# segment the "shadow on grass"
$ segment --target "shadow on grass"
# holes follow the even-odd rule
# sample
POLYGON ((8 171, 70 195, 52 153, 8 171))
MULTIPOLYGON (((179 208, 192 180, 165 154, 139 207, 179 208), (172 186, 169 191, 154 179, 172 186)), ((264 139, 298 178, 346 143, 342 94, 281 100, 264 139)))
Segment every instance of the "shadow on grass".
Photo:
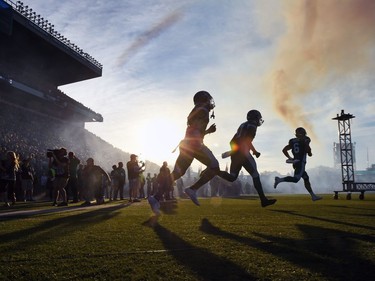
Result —
POLYGON ((177 200, 168 200, 170 201, 165 201, 160 203, 161 207, 160 208, 163 213, 170 215, 176 214, 177 213, 176 210, 178 207, 177 200))
POLYGON ((181 264, 190 269, 191 273, 197 276, 197 280, 229 280, 233 281, 240 280, 245 280, 250 281, 259 279, 251 275, 242 268, 225 258, 213 254, 205 249, 197 247, 184 240, 174 233, 157 223, 157 217, 153 217, 148 221, 143 224, 152 227, 162 242, 166 251, 171 255, 181 264))
MULTIPOLYGON (((68 212, 72 212, 82 210, 106 209, 115 207, 115 205, 110 205, 104 204, 100 205, 82 206, 79 205, 62 207, 51 207, 50 202, 47 203, 49 204, 44 206, 47 208, 41 209, 20 208, 18 209, 9 209, 8 208, 9 212, 4 212, 0 213, 0 220, 8 220, 24 218, 40 215, 57 213, 68 212)), ((131 203, 126 203, 128 204, 123 203, 123 204, 116 205, 118 207, 126 207, 131 205, 131 203)))
POLYGON ((335 220, 319 217, 306 215, 297 213, 297 212, 292 211, 278 210, 272 210, 270 211, 275 212, 282 213, 292 215, 310 219, 322 221, 330 223, 339 224, 347 226, 356 227, 362 228, 370 230, 375 230, 375 227, 370 226, 366 225, 357 224, 351 223, 335 220))
MULTIPOLYGON (((258 237, 265 239, 270 242, 262 242, 252 238, 240 236, 236 234, 221 230, 220 228, 213 225, 207 219, 203 219, 200 228, 205 233, 233 240, 243 244, 271 254, 313 272, 321 274, 329 279, 340 280, 371 280, 375 273, 371 260, 367 260, 361 256, 359 241, 374 243, 374 237, 366 235, 358 235, 341 231, 306 225, 298 225, 299 230, 305 235, 305 239, 282 238, 274 236, 254 233, 258 237), (321 234, 318 238, 316 234, 321 234)), ((374 244, 370 247, 374 248, 374 244)))
MULTIPOLYGON (((32 216, 36 218, 41 215, 65 211, 77 211, 82 209, 84 212, 63 217, 59 217, 55 219, 45 220, 41 223, 29 228, 3 234, 0 235, 0 241, 5 244, 9 244, 8 249, 4 248, 5 253, 7 251, 14 253, 18 251, 26 252, 29 247, 34 244, 47 243, 49 241, 53 241, 75 231, 80 231, 100 221, 108 220, 118 215, 117 211, 130 205, 131 204, 117 204, 119 205, 102 206, 104 205, 81 208, 83 207, 76 207, 54 208, 43 210, 38 210, 33 213, 28 213, 27 218, 32 216)), ((20 218, 19 216, 11 218, 14 219, 20 218)))

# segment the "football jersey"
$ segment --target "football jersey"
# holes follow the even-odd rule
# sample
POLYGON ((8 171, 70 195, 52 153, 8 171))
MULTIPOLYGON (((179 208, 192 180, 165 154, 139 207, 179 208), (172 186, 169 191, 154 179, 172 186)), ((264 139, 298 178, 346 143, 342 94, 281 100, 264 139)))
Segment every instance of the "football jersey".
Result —
POLYGON ((243 147, 244 145, 249 146, 249 145, 253 140, 256 136, 257 126, 252 123, 248 121, 246 121, 240 125, 236 133, 232 139, 230 143, 231 146, 234 151, 238 150, 238 147, 243 147))
POLYGON ((297 159, 301 161, 306 161, 306 154, 311 151, 309 144, 310 144, 310 138, 306 136, 304 139, 302 139, 294 138, 289 140, 289 145, 291 148, 291 149, 294 159, 297 159))
POLYGON ((188 137, 199 138, 203 138, 208 124, 209 122, 209 110, 204 107, 200 106, 197 106, 193 108, 188 117, 187 124, 188 126, 186 132, 186 136, 188 137))

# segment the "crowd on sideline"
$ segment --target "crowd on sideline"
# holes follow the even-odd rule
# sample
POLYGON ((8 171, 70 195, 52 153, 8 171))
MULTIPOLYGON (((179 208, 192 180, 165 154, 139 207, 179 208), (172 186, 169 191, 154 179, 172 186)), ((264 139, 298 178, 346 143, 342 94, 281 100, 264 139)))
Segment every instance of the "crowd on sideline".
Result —
MULTIPOLYGON (((66 205, 69 201, 74 203, 81 201, 87 204, 93 199, 99 203, 103 202, 103 198, 114 200, 128 199, 133 202, 149 196, 154 193, 157 188, 163 189, 163 196, 165 200, 173 200, 177 197, 184 197, 183 188, 195 180, 189 174, 175 183, 171 182, 168 177, 169 173, 168 165, 165 161, 158 172, 153 166, 153 169, 145 170, 144 163, 139 163, 136 157, 134 166, 141 167, 135 176, 124 163, 128 164, 135 155, 130 155, 118 149, 81 127, 43 116, 16 106, 1 103, 0 116, 0 165, 1 174, 0 199, 7 205, 14 204, 18 201, 32 201, 36 199, 48 199, 55 205, 66 205), (68 160, 70 167, 68 172, 69 178, 61 183, 58 174, 56 178, 56 167, 51 167, 51 151, 57 151, 62 148, 66 149, 63 154, 68 160), (95 174, 100 181, 96 188, 85 188, 83 178, 85 168, 91 185, 95 174), (9 172, 10 167, 14 168, 15 173, 9 172), (60 182, 59 186, 54 188, 55 184, 60 182), (6 188, 7 196, 3 195, 6 188), (87 172, 91 166, 91 173, 87 172), (64 191, 60 186, 65 186, 64 191), (134 178, 138 179, 134 184, 134 178)), ((208 196, 239 195, 242 191, 241 182, 237 182, 229 189, 225 187, 225 182, 213 180, 200 190, 200 197, 208 196)))

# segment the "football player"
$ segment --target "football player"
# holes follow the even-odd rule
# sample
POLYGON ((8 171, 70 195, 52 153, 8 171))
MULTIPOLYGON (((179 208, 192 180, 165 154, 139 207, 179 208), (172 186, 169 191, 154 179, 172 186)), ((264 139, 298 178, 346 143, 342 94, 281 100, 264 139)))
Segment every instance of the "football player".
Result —
POLYGON ((310 158, 312 155, 310 144, 311 141, 307 134, 306 130, 302 127, 298 127, 295 131, 295 135, 296 137, 289 140, 288 145, 285 146, 282 151, 287 158, 287 163, 292 163, 294 171, 294 176, 279 177, 275 177, 274 188, 276 189, 277 185, 282 182, 291 182, 296 183, 302 178, 304 181, 304 186, 311 196, 313 202, 322 199, 322 197, 316 195, 312 190, 308 175, 305 169, 307 154, 310 158), (293 157, 290 157, 289 150, 291 150, 293 157))
MULTIPOLYGON (((180 153, 177 159, 173 170, 171 174, 172 182, 173 182, 183 176, 191 164, 194 159, 196 159, 208 167, 200 174, 198 181, 184 191, 196 205, 200 205, 199 200, 198 202, 196 191, 202 186, 212 179, 219 171, 219 163, 211 151, 203 142, 204 136, 216 131, 216 126, 214 123, 207 129, 210 118, 214 118, 214 114, 209 112, 214 109, 215 105, 213 98, 207 91, 199 91, 193 96, 194 107, 188 116, 185 137, 180 143, 179 146, 180 153)), ((148 200, 151 207, 155 214, 159 214, 160 202, 162 196, 159 192, 153 196, 150 196, 148 200)))
POLYGON ((231 158, 230 173, 221 170, 218 175, 223 178, 233 183, 237 178, 242 166, 246 169, 253 179, 254 186, 260 198, 262 207, 273 205, 276 201, 276 199, 267 199, 264 193, 257 168, 256 162, 250 152, 258 158, 261 154, 254 148, 253 141, 256 135, 257 128, 263 124, 262 114, 257 110, 250 110, 247 114, 247 121, 240 125, 236 133, 230 142, 231 150, 222 154, 223 158, 230 156, 231 158))

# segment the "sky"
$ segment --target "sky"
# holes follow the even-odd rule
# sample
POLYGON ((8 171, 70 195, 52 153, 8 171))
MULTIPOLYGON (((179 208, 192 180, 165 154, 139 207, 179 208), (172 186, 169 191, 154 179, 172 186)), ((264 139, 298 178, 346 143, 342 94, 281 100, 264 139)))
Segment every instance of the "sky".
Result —
MULTIPOLYGON (((362 170, 375 163, 374 135, 375 87, 374 79, 375 57, 375 1, 371 0, 261 0, 178 0, 108 0, 24 0, 23 2, 54 25, 54 29, 88 53, 103 65, 103 73, 101 77, 58 87, 65 93, 103 116, 104 123, 86 123, 86 129, 126 152, 138 154, 140 158, 160 165, 166 160, 172 167, 179 152, 171 153, 184 136, 187 116, 193 107, 193 95, 201 89, 210 92, 216 102, 215 117, 209 122, 217 125, 217 131, 205 137, 205 143, 219 160, 222 170, 229 164, 229 158, 221 160, 221 153, 229 150, 229 142, 250 109, 258 109, 266 122, 258 129, 253 145, 261 154, 257 161, 259 171, 277 171, 284 173, 292 171, 281 151, 294 135, 295 127, 304 126, 312 140, 311 144, 313 155, 308 161, 307 168, 322 166, 333 167, 333 143, 338 141, 338 123, 332 119, 343 110, 355 116, 351 123, 352 140, 356 147, 356 169, 362 170)), ((192 168, 197 169, 201 166, 195 161, 192 168)))

